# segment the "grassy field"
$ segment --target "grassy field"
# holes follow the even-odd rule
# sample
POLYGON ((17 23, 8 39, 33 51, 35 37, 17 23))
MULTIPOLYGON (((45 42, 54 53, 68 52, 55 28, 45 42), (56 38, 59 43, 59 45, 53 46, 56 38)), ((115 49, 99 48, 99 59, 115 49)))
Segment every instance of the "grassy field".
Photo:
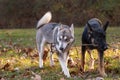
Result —
MULTIPOLYGON (((71 50, 70 51, 71 55, 69 56, 73 57, 73 61, 74 60, 76 64, 73 68, 71 65, 68 65, 72 78, 68 79, 65 77, 61 71, 61 68, 57 59, 56 54, 54 54, 55 66, 56 67, 50 67, 49 64, 49 57, 48 55, 47 59, 44 64, 44 69, 39 69, 38 64, 38 56, 36 48, 35 38, 36 30, 34 29, 6 29, 0 30, 0 79, 7 80, 35 80, 35 78, 40 78, 40 76, 42 80, 82 80, 86 79, 91 80, 95 80, 96 77, 99 77, 97 70, 98 65, 97 54, 96 50, 93 51, 93 53, 95 60, 95 68, 94 70, 90 72, 88 68, 89 60, 89 58, 87 54, 86 53, 86 57, 87 55, 85 68, 87 73, 83 74, 79 71, 80 65, 80 53, 81 53, 80 49, 81 41, 81 37, 83 30, 83 28, 75 28, 75 42, 71 50)), ((110 48, 109 49, 105 51, 105 68, 106 72, 108 75, 109 76, 103 79, 108 80, 120 80, 120 27, 109 27, 107 31, 107 41, 110 46, 110 48)), ((48 52, 47 49, 46 51, 48 52)))

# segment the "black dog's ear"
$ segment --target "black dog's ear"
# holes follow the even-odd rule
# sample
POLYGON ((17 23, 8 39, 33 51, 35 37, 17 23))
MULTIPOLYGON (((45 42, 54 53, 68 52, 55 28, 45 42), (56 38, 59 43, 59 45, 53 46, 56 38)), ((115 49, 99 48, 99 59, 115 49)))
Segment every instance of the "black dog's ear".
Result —
POLYGON ((109 24, 109 21, 108 21, 104 24, 103 28, 105 32, 109 24))
POLYGON ((88 21, 87 23, 88 27, 90 31, 94 31, 93 30, 90 24, 89 23, 88 21))

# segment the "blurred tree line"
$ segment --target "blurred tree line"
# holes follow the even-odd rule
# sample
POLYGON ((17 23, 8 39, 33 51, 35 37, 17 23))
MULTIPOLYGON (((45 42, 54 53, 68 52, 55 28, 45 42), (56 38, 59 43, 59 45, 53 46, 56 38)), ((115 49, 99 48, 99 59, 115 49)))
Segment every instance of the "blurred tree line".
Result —
POLYGON ((36 25, 38 20, 48 11, 51 11, 53 15, 52 20, 52 22, 59 22, 70 25, 72 23, 76 24, 74 25, 77 26, 81 26, 85 25, 86 22, 91 18, 95 17, 100 19, 104 22, 108 20, 110 21, 111 26, 120 26, 120 0, 0 0, 0 28, 35 28, 36 25))

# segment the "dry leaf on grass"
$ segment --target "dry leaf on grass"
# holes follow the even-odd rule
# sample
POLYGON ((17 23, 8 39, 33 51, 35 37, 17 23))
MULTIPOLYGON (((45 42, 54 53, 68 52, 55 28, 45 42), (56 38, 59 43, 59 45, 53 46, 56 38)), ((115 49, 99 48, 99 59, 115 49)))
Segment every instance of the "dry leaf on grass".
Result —
POLYGON ((0 80, 4 80, 6 79, 2 78, 0 80))
POLYGON ((43 60, 45 61, 49 52, 49 51, 46 47, 44 51, 43 60))
POLYGON ((39 75, 34 75, 36 76, 31 79, 33 80, 41 80, 41 76, 39 75))
POLYGON ((104 80, 104 78, 100 77, 98 77, 94 80, 104 80))
POLYGON ((2 68, 2 69, 6 70, 10 67, 10 63, 6 63, 2 68))
POLYGON ((64 78, 60 78, 60 80, 66 80, 64 78))
POLYGON ((36 77, 32 77, 32 80, 41 80, 41 76, 33 72, 31 73, 36 77))

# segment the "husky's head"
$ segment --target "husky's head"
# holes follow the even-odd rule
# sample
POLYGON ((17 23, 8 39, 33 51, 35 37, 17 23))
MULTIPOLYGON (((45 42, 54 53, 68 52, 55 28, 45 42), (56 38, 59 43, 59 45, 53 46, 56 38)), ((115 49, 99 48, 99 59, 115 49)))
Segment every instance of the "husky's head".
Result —
POLYGON ((63 52, 65 52, 65 50, 68 50, 73 42, 74 40, 74 28, 73 23, 70 27, 66 25, 62 25, 62 24, 58 27, 57 40, 58 44, 56 46, 57 50, 62 53, 63 52))

